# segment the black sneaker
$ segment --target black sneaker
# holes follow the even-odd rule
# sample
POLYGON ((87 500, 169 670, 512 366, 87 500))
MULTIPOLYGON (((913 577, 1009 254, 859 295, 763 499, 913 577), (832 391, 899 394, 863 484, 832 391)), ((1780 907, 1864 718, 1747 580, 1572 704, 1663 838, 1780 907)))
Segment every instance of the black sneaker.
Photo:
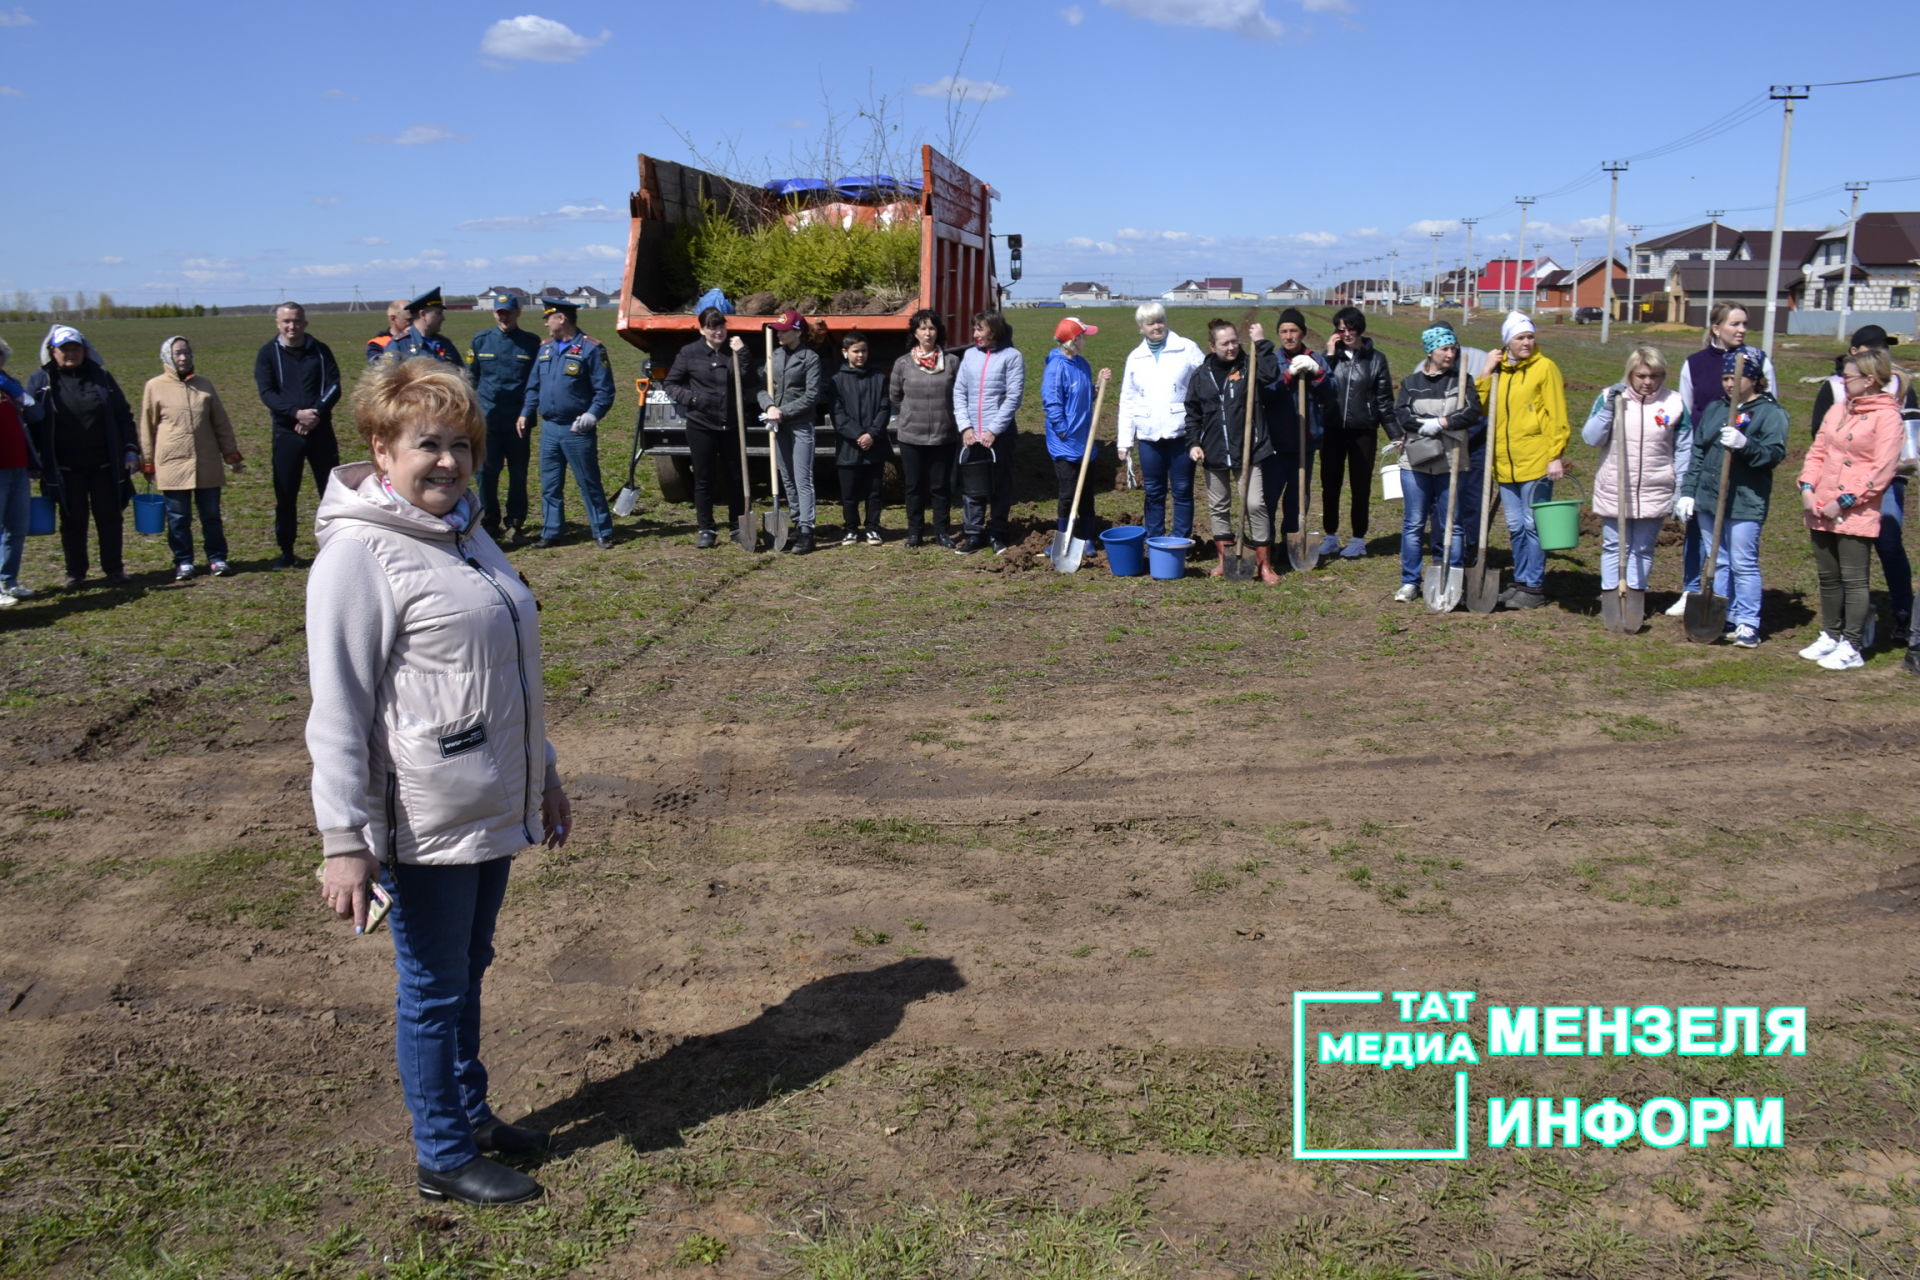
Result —
POLYGON ((594 540, 596 546, 602 550, 610 550, 614 545, 611 537, 596 537, 594 540))
POLYGON ((802 527, 797 531, 790 548, 793 554, 800 555, 810 554, 815 548, 814 533, 812 527, 802 527))
POLYGON ((876 546, 884 544, 884 537, 881 531, 877 529, 868 529, 864 535, 864 539, 867 544, 876 546))
POLYGON ((300 564, 298 558, 291 553, 283 553, 270 564, 270 569, 277 571, 297 568, 300 564))
POLYGON ((840 542, 840 546, 847 547, 858 545, 860 541, 860 536, 858 532, 854 530, 847 530, 840 542))
POLYGON ((1887 640, 1892 646, 1903 646, 1908 644, 1910 639, 1910 615, 1903 613, 1895 613, 1887 640))
POLYGON ((698 532, 696 540, 696 547, 702 549, 711 549, 717 545, 717 534, 715 530, 703 529, 698 532))
POLYGON ((956 542, 950 534, 942 532, 934 535, 932 539, 933 545, 950 550, 957 549, 956 542))
POLYGON ((953 548, 958 555, 972 555, 984 549, 987 545, 986 539, 978 536, 969 536, 953 548))
POLYGON ((548 1151, 552 1136, 546 1131, 522 1128, 492 1118, 473 1128, 473 1136, 477 1149, 484 1154, 498 1154, 514 1157, 536 1156, 548 1151))
POLYGON ((916 549, 922 546, 924 541, 923 536, 918 532, 910 532, 906 535, 904 545, 911 549, 916 549))
POLYGON ((1920 649, 1909 648, 1903 660, 1903 668, 1908 672, 1915 675, 1920 675, 1920 649))
POLYGON ((993 552, 997 556, 1004 555, 1010 548, 1010 544, 999 538, 994 538, 990 540, 993 552))

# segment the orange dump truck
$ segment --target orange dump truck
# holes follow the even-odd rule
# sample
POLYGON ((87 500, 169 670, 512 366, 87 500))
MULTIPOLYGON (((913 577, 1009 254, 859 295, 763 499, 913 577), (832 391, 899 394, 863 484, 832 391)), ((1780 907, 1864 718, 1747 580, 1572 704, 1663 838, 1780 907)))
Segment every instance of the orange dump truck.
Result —
MULTIPOLYGON (((699 340, 696 314, 690 311, 678 250, 680 232, 712 212, 748 226, 783 218, 830 217, 856 221, 919 215, 918 292, 886 314, 808 315, 809 323, 835 336, 856 328, 869 338, 873 361, 887 366, 910 346, 909 317, 924 307, 940 313, 952 344, 966 341, 974 313, 1000 305, 990 224, 991 188, 927 145, 921 148, 919 180, 891 180, 884 185, 867 180, 757 186, 644 154, 638 156, 638 189, 630 196, 630 227, 617 327, 621 336, 645 353, 652 382, 640 425, 642 449, 652 457, 664 498, 684 502, 692 495, 690 461, 679 411, 660 386, 677 353, 687 342, 699 340), (797 199, 790 188, 807 185, 830 203, 797 199)), ((729 328, 747 339, 758 360, 762 345, 761 332, 777 315, 729 315, 729 328)), ((829 463, 834 455, 831 424, 822 420, 817 458, 829 463)), ((766 430, 749 423, 749 455, 766 457, 766 430)), ((1013 280, 1019 277, 1019 237, 1007 237, 1013 280)), ((838 340, 833 336, 822 349, 829 372, 837 366, 838 340)))

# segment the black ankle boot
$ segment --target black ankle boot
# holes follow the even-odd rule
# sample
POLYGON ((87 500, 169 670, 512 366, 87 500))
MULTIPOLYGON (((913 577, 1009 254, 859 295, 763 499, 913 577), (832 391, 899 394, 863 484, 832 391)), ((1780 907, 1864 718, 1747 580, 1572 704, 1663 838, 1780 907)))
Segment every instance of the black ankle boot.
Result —
POLYGON ((497 1154, 513 1157, 533 1156, 545 1153, 550 1144, 550 1134, 543 1131, 512 1126, 494 1117, 473 1128, 473 1136, 477 1149, 484 1154, 497 1154))
POLYGON ((544 1194, 543 1188, 533 1178, 483 1156, 477 1156, 454 1170, 441 1173, 417 1166, 418 1190, 422 1198, 478 1205, 504 1205, 524 1203, 537 1199, 544 1194))

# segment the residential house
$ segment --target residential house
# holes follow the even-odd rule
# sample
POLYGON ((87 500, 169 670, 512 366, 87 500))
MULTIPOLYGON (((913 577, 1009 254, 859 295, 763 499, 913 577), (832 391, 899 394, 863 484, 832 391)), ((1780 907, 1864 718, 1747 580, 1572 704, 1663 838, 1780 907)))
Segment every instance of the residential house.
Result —
POLYGON ((613 295, 590 286, 584 285, 565 295, 566 299, 580 308, 597 309, 613 306, 616 301, 613 295))
POLYGON ((1614 257, 1610 273, 1602 269, 1608 260, 1603 257, 1594 257, 1581 262, 1571 269, 1557 269, 1542 275, 1539 280, 1537 307, 1546 310, 1603 306, 1608 276, 1612 277, 1614 294, 1624 296, 1626 289, 1626 270, 1623 257, 1614 257))
POLYGON ((476 295, 476 305, 477 309, 492 310, 504 296, 513 295, 519 298, 524 307, 536 296, 526 289, 519 289, 508 286, 491 286, 476 295))
POLYGON ((1844 277, 1851 287, 1848 311, 1904 311, 1913 309, 1918 291, 1915 260, 1920 257, 1920 212, 1888 212, 1860 214, 1854 236, 1854 250, 1851 264, 1844 261, 1847 239, 1846 223, 1817 234, 1809 253, 1796 306, 1827 310, 1839 310, 1844 277))
POLYGON ((1730 227, 1710 221, 1633 245, 1634 261, 1633 272, 1636 281, 1651 280, 1664 284, 1669 278, 1672 266, 1679 261, 1703 262, 1710 258, 1721 261, 1738 258, 1749 251, 1742 245, 1741 233, 1730 227))
POLYGON ((1478 275, 1476 305, 1483 307, 1513 305, 1516 278, 1520 308, 1524 310, 1536 304, 1532 303, 1533 292, 1540 284, 1540 276, 1562 268, 1550 258, 1545 257, 1535 260, 1496 259, 1489 261, 1478 275))
POLYGON ((1203 283, 1190 279, 1184 281, 1162 295, 1163 300, 1174 302, 1190 302, 1207 300, 1208 295, 1206 287, 1203 283))
POLYGON ((1311 290, 1293 278, 1289 278, 1284 282, 1269 288, 1264 295, 1266 300, 1272 302, 1282 302, 1305 301, 1311 297, 1311 290))
POLYGON ((1093 282, 1069 282, 1062 285, 1058 297, 1063 302, 1104 302, 1110 300, 1112 295, 1111 290, 1105 285, 1093 282))
MULTIPOLYGON (((1663 298, 1657 295, 1653 310, 1641 318, 1664 322, 1705 326, 1708 319, 1708 262, 1680 259, 1670 268, 1663 298)), ((1725 261, 1714 263, 1713 301, 1735 303, 1747 309, 1752 340, 1757 344, 1761 330, 1769 264, 1765 259, 1725 261)), ((1804 282, 1800 266, 1787 260, 1782 269, 1776 299, 1781 312, 1791 309, 1795 292, 1804 282)), ((1625 297, 1616 297, 1616 317, 1624 317, 1625 297)))

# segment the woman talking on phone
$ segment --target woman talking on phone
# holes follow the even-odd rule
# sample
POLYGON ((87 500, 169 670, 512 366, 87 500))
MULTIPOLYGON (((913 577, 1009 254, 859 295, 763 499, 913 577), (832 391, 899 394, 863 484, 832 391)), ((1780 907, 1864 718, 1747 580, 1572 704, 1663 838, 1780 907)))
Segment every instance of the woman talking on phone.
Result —
POLYGON ((317 515, 318 554, 308 583, 307 618, 312 704, 305 737, 314 763, 312 793, 323 844, 322 900, 362 932, 378 899, 389 898, 397 980, 396 1059, 413 1130, 421 1196, 477 1204, 520 1204, 543 1194, 533 1178, 487 1157, 534 1154, 545 1147, 547 1135, 503 1124, 491 1111, 479 1051, 481 985, 513 855, 537 844, 559 847, 569 836, 570 806, 545 735, 538 619, 533 596, 481 525, 481 504, 468 486, 484 447, 486 423, 463 373, 433 360, 376 364, 353 393, 354 417, 374 459, 334 469, 317 515))

